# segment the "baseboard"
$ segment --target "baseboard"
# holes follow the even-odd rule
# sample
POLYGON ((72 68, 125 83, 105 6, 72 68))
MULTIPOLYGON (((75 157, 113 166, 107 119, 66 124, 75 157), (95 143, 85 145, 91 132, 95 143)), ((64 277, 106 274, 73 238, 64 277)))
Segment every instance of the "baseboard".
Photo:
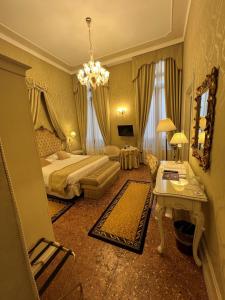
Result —
POLYGON ((213 266, 207 247, 205 239, 203 237, 200 249, 200 252, 202 260, 202 264, 204 280, 206 285, 209 300, 223 300, 222 295, 216 278, 213 266))

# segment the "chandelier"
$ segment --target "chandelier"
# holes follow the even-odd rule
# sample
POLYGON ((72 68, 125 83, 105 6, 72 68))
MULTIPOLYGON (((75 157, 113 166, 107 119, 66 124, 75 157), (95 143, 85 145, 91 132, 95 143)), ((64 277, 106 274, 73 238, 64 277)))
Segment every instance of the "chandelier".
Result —
POLYGON ((98 61, 94 62, 93 52, 93 48, 91 38, 91 29, 90 31, 91 23, 91 18, 87 16, 86 21, 89 32, 90 55, 90 59, 88 63, 84 63, 82 69, 80 69, 77 75, 78 80, 79 80, 82 85, 90 86, 91 85, 95 90, 96 86, 105 85, 108 81, 109 77, 109 73, 105 68, 101 67, 101 63, 98 61))

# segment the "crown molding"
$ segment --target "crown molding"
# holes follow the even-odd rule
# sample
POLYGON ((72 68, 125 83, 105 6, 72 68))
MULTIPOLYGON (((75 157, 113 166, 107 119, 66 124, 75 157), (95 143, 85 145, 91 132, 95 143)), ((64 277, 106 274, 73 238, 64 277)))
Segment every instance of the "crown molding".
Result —
MULTIPOLYGON (((136 56, 144 54, 148 52, 154 51, 171 46, 177 44, 182 43, 184 40, 182 36, 181 38, 179 38, 164 42, 163 43, 141 49, 134 51, 132 51, 126 54, 118 55, 111 55, 113 56, 112 58, 108 57, 106 58, 108 59, 101 58, 101 64, 109 67, 112 66, 130 61, 131 61, 134 56, 136 56)), ((74 74, 78 71, 81 66, 77 66, 73 71, 72 73, 74 74)))
MULTIPOLYGON (((103 65, 111 66, 129 61, 131 61, 132 57, 156 50, 173 45, 183 42, 185 36, 188 19, 189 12, 190 8, 191 0, 189 1, 188 8, 185 20, 185 25, 183 35, 184 36, 170 40, 169 41, 169 36, 172 32, 173 22, 173 12, 174 0, 171 0, 170 21, 170 27, 168 32, 163 36, 155 40, 149 41, 142 44, 137 45, 131 48, 125 49, 108 55, 104 57, 96 58, 101 61, 103 65), (157 40, 159 42, 157 45, 157 40)), ((79 65, 73 66, 52 54, 48 51, 40 47, 24 37, 3 24, 0 22, 0 38, 9 43, 19 48, 53 66, 71 75, 75 74, 81 66, 79 65)))
POLYGON ((73 68, 68 64, 50 53, 44 49, 36 45, 27 39, 20 35, 1 23, 0 24, 0 38, 5 41, 20 49, 21 49, 38 58, 69 74, 72 74, 72 70, 73 68))
MULTIPOLYGON (((173 26, 173 16, 174 0, 171 0, 170 15, 170 27, 167 33, 159 37, 155 40, 150 40, 144 43, 135 45, 135 46, 112 53, 105 56, 96 58, 97 60, 101 61, 101 64, 107 66, 112 66, 118 64, 127 62, 132 60, 132 57, 136 56, 152 51, 156 50, 176 44, 183 42, 183 37, 181 37, 174 39, 162 42, 162 40, 168 38, 169 35, 172 34, 173 26), (156 42, 158 41, 159 43, 156 42)), ((82 69, 82 65, 75 65, 72 72, 74 75, 81 67, 82 69)))

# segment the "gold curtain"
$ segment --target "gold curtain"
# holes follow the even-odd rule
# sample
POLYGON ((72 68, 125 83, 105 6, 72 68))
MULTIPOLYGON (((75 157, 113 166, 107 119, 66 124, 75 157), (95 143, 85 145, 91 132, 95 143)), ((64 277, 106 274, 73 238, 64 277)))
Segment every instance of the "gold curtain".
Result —
POLYGON ((76 82, 75 89, 74 88, 75 98, 75 105, 77 117, 79 131, 80 135, 81 145, 84 152, 86 152, 86 145, 87 125, 87 90, 86 86, 82 86, 80 83, 76 82))
POLYGON ((53 127, 56 132, 56 133, 61 140, 64 141, 66 140, 66 135, 64 133, 57 116, 52 104, 46 91, 44 91, 43 94, 46 107, 48 115, 50 119, 51 123, 53 127))
POLYGON ((177 128, 178 131, 182 130, 181 129, 181 120, 182 98, 182 70, 177 68, 176 61, 172 58, 167 58, 165 61, 165 87, 166 105, 166 109, 167 117, 171 119, 174 123, 177 128))
POLYGON ((133 81, 138 75, 138 72, 141 67, 146 64, 156 63, 157 62, 161 60, 164 60, 168 58, 173 58, 176 62, 178 68, 182 70, 183 60, 183 43, 179 43, 174 45, 163 48, 145 53, 141 55, 136 56, 132 58, 132 77, 133 81))
POLYGON ((107 146, 110 142, 110 129, 109 110, 109 88, 106 86, 99 86, 101 87, 96 87, 96 89, 92 89, 93 101, 97 119, 98 121, 99 127, 101 131, 104 141, 104 142, 107 146))
POLYGON ((49 98, 48 93, 46 87, 43 86, 38 83, 35 82, 31 79, 27 79, 26 83, 27 83, 29 99, 30 99, 31 110, 34 126, 37 124, 38 119, 38 115, 41 101, 43 100, 44 102, 44 106, 46 110, 46 113, 50 121, 53 128, 58 136, 62 141, 66 141, 66 135, 65 135, 58 119, 56 113, 52 104, 49 98))
POLYGON ((29 88, 28 91, 28 93, 30 101, 32 117, 34 125, 36 125, 37 124, 39 108, 40 103, 41 99, 41 90, 37 88, 29 88))
POLYGON ((148 119, 149 114, 152 95, 154 86, 155 72, 155 64, 153 63, 151 64, 146 64, 144 65, 139 69, 138 74, 135 80, 134 80, 136 99, 135 97, 136 102, 137 122, 137 129, 138 137, 137 135, 138 146, 140 150, 142 150, 143 144, 143 138, 148 119))

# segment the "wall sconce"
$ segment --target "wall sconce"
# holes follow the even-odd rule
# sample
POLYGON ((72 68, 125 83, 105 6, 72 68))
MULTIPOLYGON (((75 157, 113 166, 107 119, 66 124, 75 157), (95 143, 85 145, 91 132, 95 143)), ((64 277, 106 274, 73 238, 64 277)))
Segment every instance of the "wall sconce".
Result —
POLYGON ((70 136, 73 138, 77 137, 76 136, 76 132, 75 131, 71 131, 70 136))
POLYGON ((76 132, 75 131, 71 131, 69 136, 67 138, 67 142, 71 145, 72 144, 72 140, 76 137, 76 132))
POLYGON ((125 107, 118 107, 117 110, 117 112, 121 114, 122 115, 124 115, 127 110, 125 107))

